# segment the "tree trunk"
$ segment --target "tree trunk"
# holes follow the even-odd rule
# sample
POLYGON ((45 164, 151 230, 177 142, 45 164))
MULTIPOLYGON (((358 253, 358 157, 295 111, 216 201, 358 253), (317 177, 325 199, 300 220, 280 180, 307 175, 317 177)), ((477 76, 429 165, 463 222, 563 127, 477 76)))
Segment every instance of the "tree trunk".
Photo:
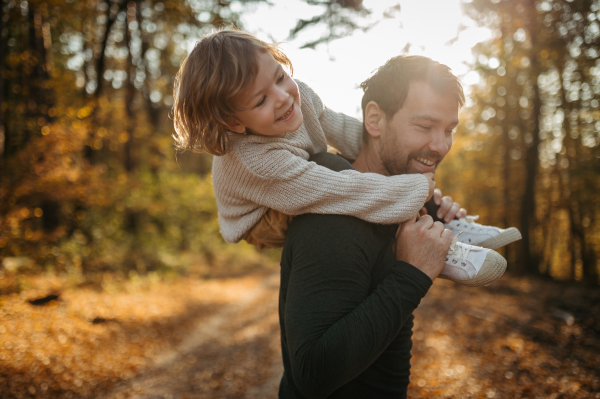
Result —
POLYGON ((60 205, 57 201, 49 200, 44 200, 41 204, 41 208, 43 212, 42 223, 43 228, 47 233, 51 233, 59 226, 62 219, 62 214, 60 205))
POLYGON ((119 13, 125 9, 126 9, 127 1, 123 0, 119 3, 118 11, 111 16, 111 9, 110 4, 107 10, 106 17, 107 18, 106 27, 101 45, 101 50, 98 56, 96 64, 96 73, 97 85, 96 89, 94 93, 94 97, 99 98, 102 90, 101 78, 104 72, 105 64, 105 59, 107 44, 110 33, 112 26, 116 20, 119 13))
POLYGON ((5 134, 4 113, 3 109, 4 95, 4 76, 5 54, 4 56, 5 48, 5 38, 2 33, 4 29, 5 25, 4 20, 4 2, 0 0, 0 177, 2 176, 2 172, 4 169, 5 143, 5 134))
MULTIPOLYGON (((504 147, 503 162, 503 222, 505 227, 508 227, 512 224, 509 215, 511 215, 511 201, 510 168, 511 164, 510 153, 511 142, 509 135, 509 127, 511 125, 505 122, 509 120, 509 114, 510 110, 506 101, 506 92, 503 97, 505 101, 501 109, 505 116, 502 125, 502 142, 504 147)), ((512 246, 507 246, 504 250, 504 257, 510 262, 513 258, 512 246)), ((507 37, 505 26, 501 26, 501 38, 507 37)), ((510 60, 510 55, 505 53, 503 48, 502 53, 505 59, 510 60)), ((507 62, 506 69, 512 67, 507 62)))
POLYGON ((532 274, 539 274, 538 259, 534 252, 533 242, 532 237, 535 226, 535 213, 536 209, 535 196, 535 190, 539 159, 538 148, 540 141, 539 135, 540 121, 540 113, 542 103, 537 79, 541 72, 536 49, 536 36, 537 30, 535 2, 531 0, 527 4, 529 21, 528 28, 532 45, 530 54, 531 66, 531 78, 533 81, 533 105, 532 109, 533 125, 531 129, 527 129, 532 135, 532 142, 526 147, 525 156, 525 191, 522 198, 521 214, 522 246, 521 261, 523 265, 522 270, 527 273, 532 274))
POLYGON ((587 239, 585 229, 583 225, 582 209, 582 205, 579 200, 572 198, 570 201, 569 211, 571 219, 570 227, 572 237, 577 240, 577 248, 571 256, 582 260, 583 281, 589 285, 599 285, 597 267, 597 261, 596 256, 591 244, 587 239))
POLYGON ((139 7, 138 2, 128 4, 125 32, 126 45, 128 49, 128 53, 126 65, 127 78, 126 83, 126 113, 127 117, 126 124, 127 131, 129 138, 124 144, 124 168, 129 173, 135 169, 135 164, 133 152, 134 127, 134 122, 135 114, 134 109, 135 89, 133 80, 135 75, 135 65, 133 65, 133 58, 131 42, 132 34, 129 27, 131 23, 134 19, 135 9, 139 7))
POLYGON ((581 234, 581 238, 583 275, 583 279, 586 284, 596 286, 600 285, 600 282, 598 272, 597 256, 595 252, 591 243, 586 240, 585 231, 582 225, 581 234))
MULTIPOLYGON (((147 76, 150 76, 145 56, 150 46, 148 35, 141 29, 143 19, 142 15, 141 0, 136 0, 136 8, 137 6, 136 19, 138 24, 142 46, 141 45, 140 60, 138 66, 142 67, 147 76)), ((152 126, 156 127, 160 115, 151 99, 151 95, 149 79, 145 79, 143 87, 143 97, 145 102, 147 114, 150 119, 152 126)))

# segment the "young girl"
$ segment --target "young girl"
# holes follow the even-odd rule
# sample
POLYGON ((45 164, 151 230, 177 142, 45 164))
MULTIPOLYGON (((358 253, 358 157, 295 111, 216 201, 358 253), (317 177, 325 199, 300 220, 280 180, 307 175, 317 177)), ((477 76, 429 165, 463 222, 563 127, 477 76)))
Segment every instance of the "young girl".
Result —
MULTIPOLYGON (((312 89, 302 82, 292 80, 283 67, 293 71, 290 60, 275 46, 262 41, 250 34, 235 30, 221 30, 203 38, 182 63, 175 85, 174 120, 178 148, 205 151, 215 155, 213 163, 213 186, 219 210, 221 233, 227 242, 237 242, 243 239, 261 248, 282 246, 291 216, 306 213, 339 214, 354 216, 369 222, 387 224, 400 223, 412 218, 432 195, 435 184, 431 173, 390 176, 346 170, 336 172, 307 160, 311 155, 327 151, 328 143, 348 158, 357 158, 362 140, 362 122, 326 108, 312 89)), ((505 260, 493 251, 489 251, 499 257, 498 267, 505 267, 505 260)))

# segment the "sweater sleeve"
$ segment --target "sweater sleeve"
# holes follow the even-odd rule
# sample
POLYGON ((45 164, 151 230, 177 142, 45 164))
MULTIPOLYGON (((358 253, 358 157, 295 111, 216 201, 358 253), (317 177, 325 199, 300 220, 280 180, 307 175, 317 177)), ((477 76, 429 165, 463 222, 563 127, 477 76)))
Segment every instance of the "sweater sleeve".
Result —
POLYGON ((334 221, 328 219, 315 229, 315 215, 306 215, 296 221, 291 238, 291 268, 285 306, 285 331, 294 382, 303 394, 311 398, 324 398, 356 377, 375 361, 390 344, 431 286, 432 282, 426 275, 408 263, 398 261, 393 264, 390 272, 375 288, 371 289, 371 270, 374 261, 372 247, 377 247, 363 233, 364 227, 355 219, 348 224, 338 218, 334 221))
POLYGON ((356 159, 360 151, 362 144, 362 121, 338 112, 332 110, 325 106, 319 96, 307 85, 300 81, 297 82, 302 91, 303 101, 311 101, 317 114, 328 144, 336 149, 346 157, 352 159, 356 159))
POLYGON ((308 161, 284 149, 278 149, 262 145, 246 146, 247 154, 241 154, 241 160, 256 180, 252 190, 246 190, 246 199, 260 205, 280 211, 289 215, 295 215, 307 213, 349 215, 374 223, 388 224, 404 222, 415 215, 423 206, 429 192, 429 186, 426 178, 419 174, 412 174, 393 176, 385 176, 373 173, 362 173, 352 170, 337 172, 308 161))

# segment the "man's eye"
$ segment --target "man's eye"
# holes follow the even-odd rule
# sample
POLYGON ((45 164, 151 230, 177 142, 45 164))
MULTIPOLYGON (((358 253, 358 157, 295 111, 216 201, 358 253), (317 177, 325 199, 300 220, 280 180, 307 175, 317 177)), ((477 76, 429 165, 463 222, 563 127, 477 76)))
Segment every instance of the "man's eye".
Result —
POLYGON ((419 128, 420 128, 424 130, 429 130, 430 128, 430 126, 420 125, 419 124, 419 128))

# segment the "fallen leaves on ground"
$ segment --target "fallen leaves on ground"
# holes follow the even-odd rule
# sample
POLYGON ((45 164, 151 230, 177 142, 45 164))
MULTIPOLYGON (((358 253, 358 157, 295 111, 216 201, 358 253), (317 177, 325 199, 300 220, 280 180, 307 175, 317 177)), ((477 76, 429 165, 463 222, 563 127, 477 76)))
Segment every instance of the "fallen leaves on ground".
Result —
POLYGON ((596 398, 600 398, 600 292, 591 288, 529 278, 506 276, 487 287, 469 288, 438 279, 417 310, 413 340, 413 367, 410 398, 596 398))
MULTIPOLYGON (((147 397, 196 398, 275 398, 281 372, 277 310, 277 270, 269 269, 238 276, 205 280, 187 277, 144 284, 130 282, 111 290, 84 288, 62 289, 60 281, 39 277, 27 293, 0 296, 0 398, 143 398, 147 397), (29 301, 49 292, 59 297, 35 307, 29 301)), ((530 278, 506 276, 488 287, 466 288, 441 279, 436 282, 416 312, 410 398, 600 398, 600 293, 593 289, 530 278)))
POLYGON ((157 282, 143 286, 127 282, 115 292, 100 292, 90 289, 65 289, 58 299, 43 306, 34 306, 29 303, 29 293, 0 296, 0 398, 76 398, 95 397, 108 390, 117 382, 130 379, 140 372, 152 368, 157 357, 181 343, 198 320, 206 319, 231 304, 243 301, 249 288, 255 287, 264 276, 264 272, 241 277, 202 280, 182 277, 172 282, 157 282))

